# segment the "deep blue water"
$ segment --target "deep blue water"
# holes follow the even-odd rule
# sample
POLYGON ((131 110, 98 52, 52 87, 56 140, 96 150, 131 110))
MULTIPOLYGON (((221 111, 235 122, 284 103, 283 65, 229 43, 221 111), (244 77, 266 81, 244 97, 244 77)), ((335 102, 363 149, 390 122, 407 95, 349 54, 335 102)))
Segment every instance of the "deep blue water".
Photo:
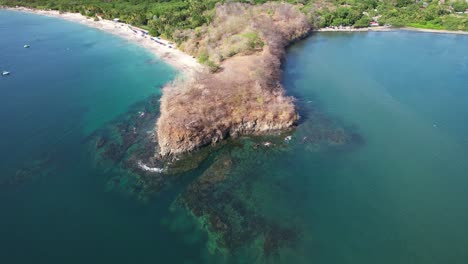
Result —
MULTIPOLYGON (((0 10, 0 71, 8 70, 12 75, 0 78, 0 256, 4 263, 363 263, 466 263, 468 239, 467 151, 468 73, 467 36, 427 34, 407 32, 317 34, 289 48, 284 68, 284 84, 288 92, 296 97, 302 120, 289 142, 283 140, 242 138, 229 144, 198 169, 186 174, 170 176, 168 187, 143 201, 134 195, 138 190, 126 181, 137 179, 139 183, 149 181, 129 173, 121 163, 103 162, 96 153, 93 138, 110 129, 114 135, 126 130, 125 123, 137 124, 139 111, 149 102, 160 95, 160 87, 175 77, 175 71, 141 48, 106 33, 57 19, 0 10), (206 233, 209 217, 214 217, 236 232, 225 231, 227 241, 240 242, 240 246, 225 251, 214 242, 224 235, 206 233), (202 211, 207 218, 194 219, 173 201, 181 198, 202 211), (254 140, 273 140, 275 147, 255 146, 254 140), (196 193, 189 187, 201 182, 202 193, 196 193), (113 188, 116 178, 122 187, 123 191, 113 188)), ((150 118, 145 128, 151 132, 154 120, 150 118)), ((137 143, 129 149, 142 147, 137 143)))

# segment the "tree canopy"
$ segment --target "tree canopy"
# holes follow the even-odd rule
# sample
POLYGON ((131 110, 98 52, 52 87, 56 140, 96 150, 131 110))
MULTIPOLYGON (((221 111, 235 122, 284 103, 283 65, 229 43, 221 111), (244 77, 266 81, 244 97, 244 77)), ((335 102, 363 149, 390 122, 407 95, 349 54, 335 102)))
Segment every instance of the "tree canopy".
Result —
MULTIPOLYGON (((394 26, 407 26, 438 29, 461 30, 468 31, 468 14, 462 14, 468 7, 468 2, 464 0, 448 1, 444 3, 434 0, 419 1, 411 0, 287 0, 287 2, 297 5, 310 19, 313 25, 322 27, 333 26, 347 26, 364 27, 369 26, 369 22, 376 21, 380 24, 390 24, 394 26)), ((64 12, 77 12, 90 17, 100 16, 106 19, 120 18, 121 21, 148 29, 152 35, 159 35, 172 39, 177 30, 194 29, 210 22, 213 17, 214 8, 217 3, 223 3, 228 0, 0 0, 0 5, 29 7, 33 8, 58 10, 64 12)), ((267 2, 267 0, 237 0, 237 2, 245 2, 256 4, 267 2)))

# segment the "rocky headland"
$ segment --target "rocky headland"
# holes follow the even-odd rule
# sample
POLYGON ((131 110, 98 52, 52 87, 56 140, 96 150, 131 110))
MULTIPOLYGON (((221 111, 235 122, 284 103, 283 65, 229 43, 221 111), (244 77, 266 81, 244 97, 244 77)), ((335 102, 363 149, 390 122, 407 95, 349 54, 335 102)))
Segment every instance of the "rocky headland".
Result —
POLYGON ((179 40, 179 48, 196 57, 210 68, 210 71, 199 72, 190 78, 177 81, 164 88, 161 100, 161 113, 157 123, 157 136, 159 144, 159 153, 163 156, 176 155, 194 150, 206 145, 214 144, 226 138, 250 134, 260 134, 290 128, 296 123, 299 117, 296 111, 293 98, 286 95, 281 83, 281 61, 285 53, 285 47, 294 41, 304 37, 312 30, 306 16, 293 5, 282 3, 269 3, 254 6, 249 4, 231 3, 217 6, 211 23, 198 29, 176 32, 175 38, 179 40))

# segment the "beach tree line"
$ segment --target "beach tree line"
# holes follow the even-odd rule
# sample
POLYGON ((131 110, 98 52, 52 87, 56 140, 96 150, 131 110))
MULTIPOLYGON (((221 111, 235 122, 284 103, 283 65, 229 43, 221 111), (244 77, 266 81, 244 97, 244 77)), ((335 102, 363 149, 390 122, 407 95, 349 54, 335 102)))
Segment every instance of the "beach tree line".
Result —
MULTIPOLYGON (((328 5, 324 4, 322 8, 318 9, 317 21, 316 22, 320 27, 341 26, 368 27, 370 22, 373 21, 377 24, 382 25, 388 24, 397 27, 407 26, 420 28, 437 29, 457 30, 468 31, 468 13, 467 15, 468 2, 464 0, 448 1, 424 0, 333 0, 333 5, 328 5)), ((311 7, 320 0, 310 2, 311 7)))
MULTIPOLYGON (((408 26, 421 28, 459 30, 468 31, 468 15, 466 11, 468 4, 466 0, 445 1, 431 0, 285 0, 299 7, 307 16, 314 27, 346 26, 363 27, 368 27, 370 23, 383 25, 388 24, 395 26, 408 26)), ((173 40, 180 35, 180 30, 195 29, 210 23, 213 18, 216 5, 227 2, 244 2, 254 4, 261 4, 267 2, 266 0, 119 0, 0 0, 0 5, 15 6, 23 6, 32 8, 57 10, 63 12, 76 12, 97 19, 101 18, 108 19, 119 18, 122 22, 148 29, 151 35, 164 37, 173 40)))
POLYGON ((198 27, 209 22, 212 17, 212 11, 215 5, 220 0, 116 0, 110 1, 88 0, 0 0, 0 4, 8 6, 23 6, 32 8, 56 10, 63 12, 71 12, 80 13, 88 17, 110 19, 118 18, 123 22, 144 28, 150 31, 152 35, 161 35, 167 38, 171 38, 173 32, 177 29, 185 29, 198 27))

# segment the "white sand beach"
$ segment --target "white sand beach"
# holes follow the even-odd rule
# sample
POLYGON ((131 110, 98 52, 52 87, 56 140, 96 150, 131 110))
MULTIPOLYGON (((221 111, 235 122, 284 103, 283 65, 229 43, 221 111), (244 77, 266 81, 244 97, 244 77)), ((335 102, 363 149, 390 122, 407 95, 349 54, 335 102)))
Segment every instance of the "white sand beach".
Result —
POLYGON ((349 27, 333 27, 321 28, 315 31, 320 32, 384 32, 401 30, 408 31, 421 32, 432 33, 449 34, 453 34, 468 35, 468 32, 464 31, 439 30, 435 29, 427 29, 407 27, 400 28, 396 28, 389 26, 382 26, 362 28, 355 28, 351 27, 347 26, 349 27))
POLYGON ((20 7, 15 8, 7 8, 8 10, 12 10, 42 15, 59 18, 78 23, 101 30, 111 33, 141 46, 148 50, 167 63, 171 65, 187 76, 192 74, 197 71, 203 70, 203 66, 197 62, 197 60, 191 56, 177 49, 175 45, 171 45, 169 41, 161 39, 157 39, 158 43, 151 39, 150 35, 145 35, 141 33, 142 29, 124 23, 101 19, 95 22, 93 18, 88 18, 78 13, 59 13, 59 11, 47 10, 37 10, 20 7))
POLYGON ((400 28, 400 30, 412 31, 419 32, 435 33, 444 34, 455 34, 464 35, 468 35, 468 32, 466 31, 457 31, 445 30, 429 29, 415 28, 407 27, 403 27, 405 28, 400 28))
POLYGON ((382 31, 389 31, 396 30, 392 28, 387 26, 370 27, 364 28, 355 28, 348 26, 344 27, 331 27, 321 28, 315 31, 322 32, 363 32, 382 31))

